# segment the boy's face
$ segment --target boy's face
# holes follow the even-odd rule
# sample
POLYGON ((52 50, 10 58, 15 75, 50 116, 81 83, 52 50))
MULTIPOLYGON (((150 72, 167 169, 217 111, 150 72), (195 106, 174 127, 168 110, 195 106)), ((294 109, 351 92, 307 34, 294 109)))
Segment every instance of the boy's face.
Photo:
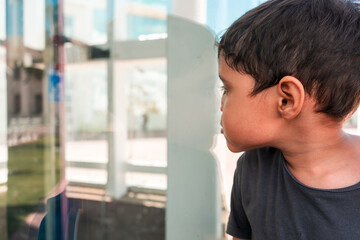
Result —
POLYGON ((230 68, 226 63, 223 56, 219 56, 219 75, 224 85, 224 90, 221 103, 221 107, 222 115, 221 119, 222 131, 226 139, 228 147, 232 152, 239 152, 265 146, 269 146, 275 135, 275 126, 273 126, 273 120, 276 115, 274 111, 274 107, 276 110, 276 102, 272 101, 272 88, 267 89, 253 96, 250 95, 253 89, 255 81, 250 75, 240 73, 230 68))

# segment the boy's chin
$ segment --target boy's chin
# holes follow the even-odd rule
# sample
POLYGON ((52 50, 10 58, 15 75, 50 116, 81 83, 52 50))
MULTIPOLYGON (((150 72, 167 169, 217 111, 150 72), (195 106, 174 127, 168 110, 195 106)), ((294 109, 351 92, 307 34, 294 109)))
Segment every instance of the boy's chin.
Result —
POLYGON ((227 142, 227 146, 230 151, 234 153, 237 153, 245 151, 247 149, 240 148, 242 147, 232 145, 231 143, 227 142))
POLYGON ((234 153, 238 153, 251 150, 261 147, 261 145, 257 146, 247 145, 234 145, 228 142, 227 141, 227 146, 230 151, 234 153))

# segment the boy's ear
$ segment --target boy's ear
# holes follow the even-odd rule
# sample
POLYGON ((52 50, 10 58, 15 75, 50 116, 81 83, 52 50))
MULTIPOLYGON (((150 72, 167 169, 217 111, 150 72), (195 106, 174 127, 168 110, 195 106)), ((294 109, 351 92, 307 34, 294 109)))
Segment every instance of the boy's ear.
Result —
POLYGON ((301 82, 296 78, 291 76, 285 76, 279 82, 277 87, 278 97, 279 95, 278 104, 278 111, 282 118, 289 120, 293 119, 298 116, 302 109, 304 102, 305 95, 305 91, 303 86, 301 82))

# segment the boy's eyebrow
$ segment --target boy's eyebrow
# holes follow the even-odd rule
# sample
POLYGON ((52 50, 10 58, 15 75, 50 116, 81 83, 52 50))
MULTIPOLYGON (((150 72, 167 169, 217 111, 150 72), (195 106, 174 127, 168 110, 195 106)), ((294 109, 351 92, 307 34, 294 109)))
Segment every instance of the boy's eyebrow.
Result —
POLYGON ((227 82, 226 79, 224 79, 219 73, 219 77, 220 79, 223 83, 227 82))

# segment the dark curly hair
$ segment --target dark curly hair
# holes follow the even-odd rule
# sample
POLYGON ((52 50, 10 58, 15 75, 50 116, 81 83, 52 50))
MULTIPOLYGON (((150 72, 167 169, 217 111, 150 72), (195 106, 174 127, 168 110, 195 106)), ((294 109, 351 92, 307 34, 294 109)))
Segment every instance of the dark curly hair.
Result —
POLYGON ((263 90, 278 84, 282 77, 289 75, 293 76, 301 81, 307 93, 317 101, 316 111, 328 114, 338 119, 343 119, 354 112, 359 104, 360 99, 360 6, 353 1, 346 0, 271 0, 248 12, 233 23, 222 36, 218 43, 218 54, 224 56, 226 63, 234 70, 251 75, 256 81, 252 94, 255 95, 263 90))

